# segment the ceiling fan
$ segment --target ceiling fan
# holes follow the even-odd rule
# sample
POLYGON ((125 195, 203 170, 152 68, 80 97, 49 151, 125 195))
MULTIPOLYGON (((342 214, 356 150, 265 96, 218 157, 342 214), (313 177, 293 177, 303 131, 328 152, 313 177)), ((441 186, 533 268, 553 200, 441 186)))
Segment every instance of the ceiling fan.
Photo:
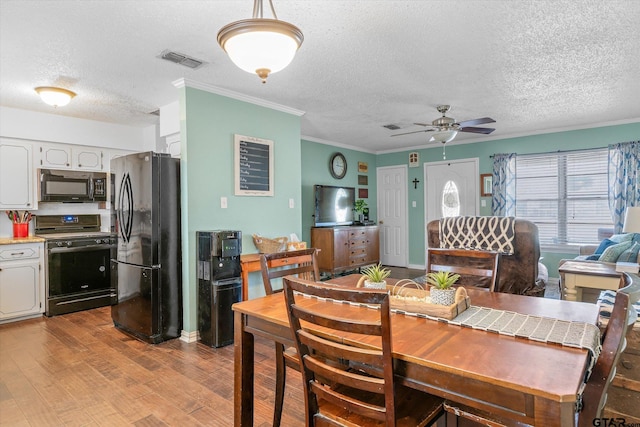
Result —
POLYGON ((436 108, 443 116, 435 120, 430 124, 418 123, 413 124, 430 128, 421 130, 397 134, 390 136, 397 136, 423 132, 434 132, 429 142, 436 141, 445 143, 454 139, 458 132, 464 132, 484 134, 489 134, 495 130, 494 128, 489 128, 475 127, 475 125, 490 123, 495 123, 495 120, 488 117, 458 122, 454 119, 446 116, 446 114, 450 109, 450 105, 440 105, 436 108))

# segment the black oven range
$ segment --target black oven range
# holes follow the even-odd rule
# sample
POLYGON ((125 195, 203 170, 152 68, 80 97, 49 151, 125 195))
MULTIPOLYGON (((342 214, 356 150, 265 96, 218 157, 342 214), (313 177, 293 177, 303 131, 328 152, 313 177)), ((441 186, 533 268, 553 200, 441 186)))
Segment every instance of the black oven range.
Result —
POLYGON ((112 285, 111 277, 112 269, 110 260, 115 257, 116 239, 114 234, 100 231, 101 225, 99 213, 85 215, 39 215, 35 217, 35 234, 45 239, 45 268, 46 296, 45 315, 51 316, 115 304, 117 303, 117 290, 112 285))

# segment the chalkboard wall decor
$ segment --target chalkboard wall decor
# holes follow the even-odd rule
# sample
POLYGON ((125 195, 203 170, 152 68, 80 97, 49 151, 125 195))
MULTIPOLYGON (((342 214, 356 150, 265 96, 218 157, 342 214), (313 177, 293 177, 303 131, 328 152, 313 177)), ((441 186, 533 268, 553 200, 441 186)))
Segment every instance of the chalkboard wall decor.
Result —
POLYGON ((273 174, 274 168, 273 141, 252 137, 235 134, 234 139, 235 165, 235 195, 246 196, 274 196, 274 187, 273 174))

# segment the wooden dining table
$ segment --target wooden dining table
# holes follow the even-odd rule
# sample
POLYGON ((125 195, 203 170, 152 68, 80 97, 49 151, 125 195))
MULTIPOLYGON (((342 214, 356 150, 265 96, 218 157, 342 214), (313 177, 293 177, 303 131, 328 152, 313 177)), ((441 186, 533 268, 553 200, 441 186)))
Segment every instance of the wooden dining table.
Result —
MULTIPOLYGON (((459 326, 421 317, 392 313, 392 343, 397 382, 459 403, 495 414, 500 418, 537 426, 574 426, 575 408, 590 356, 587 350, 515 337, 459 326)), ((294 345, 287 315, 283 293, 278 293, 264 297, 236 303, 233 307, 235 319, 234 421, 235 426, 253 426, 254 336, 264 337, 288 345, 294 345)), ((480 289, 467 289, 472 305, 510 311, 523 314, 596 324, 598 315, 596 305, 584 303, 492 292, 480 289)), ((334 285, 355 287, 360 275, 349 275, 326 281, 334 285)), ((309 298, 302 304, 323 305, 323 309, 340 311, 345 310, 345 305, 309 298)), ((363 340, 363 345, 369 345, 364 338, 346 333, 339 339, 363 340)), ((348 310, 361 310, 364 316, 371 308, 348 306, 348 310)))

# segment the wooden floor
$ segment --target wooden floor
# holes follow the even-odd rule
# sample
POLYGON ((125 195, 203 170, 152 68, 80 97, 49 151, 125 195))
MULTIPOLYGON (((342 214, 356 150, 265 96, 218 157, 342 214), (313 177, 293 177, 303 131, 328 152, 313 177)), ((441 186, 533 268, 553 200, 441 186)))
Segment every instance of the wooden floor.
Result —
MULTIPOLYGON (((124 425, 147 426, 229 426, 233 424, 233 345, 216 349, 197 343, 188 344, 177 339, 157 345, 149 345, 131 338, 113 327, 108 307, 48 318, 41 318, 0 325, 0 426, 119 426, 124 425)), ((273 343, 256 339, 255 426, 271 426, 275 369, 273 343)), ((300 373, 289 370, 282 426, 304 426, 304 412, 300 373)))

